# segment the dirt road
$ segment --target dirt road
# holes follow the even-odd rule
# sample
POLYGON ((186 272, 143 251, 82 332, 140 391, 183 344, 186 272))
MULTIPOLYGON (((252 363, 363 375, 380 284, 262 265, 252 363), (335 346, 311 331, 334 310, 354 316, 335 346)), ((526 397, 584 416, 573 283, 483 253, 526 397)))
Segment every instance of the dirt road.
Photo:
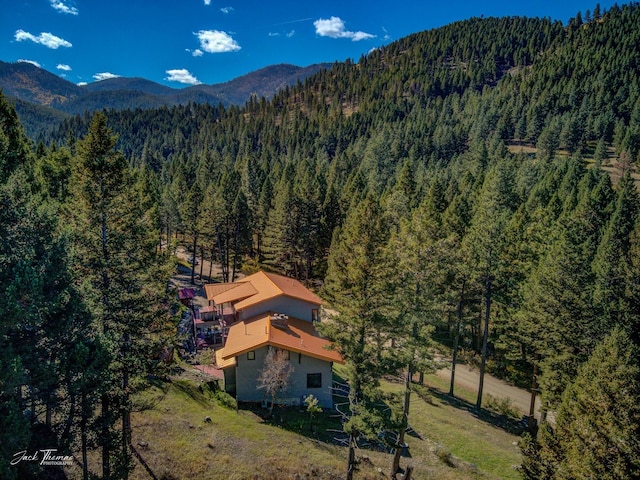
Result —
MULTIPOLYGON (((483 391, 483 404, 487 401, 487 395, 491 395, 494 399, 498 400, 506 398, 510 400, 511 406, 521 412, 522 415, 529 415, 531 396, 528 391, 515 387, 486 373, 484 380, 483 391)), ((457 364, 455 372, 455 387, 460 387, 472 391, 477 394, 479 382, 479 371, 463 364, 457 364)), ((451 371, 450 366, 438 370, 436 375, 450 382, 451 371)), ((539 402, 539 398, 536 398, 535 418, 540 419, 539 402)))

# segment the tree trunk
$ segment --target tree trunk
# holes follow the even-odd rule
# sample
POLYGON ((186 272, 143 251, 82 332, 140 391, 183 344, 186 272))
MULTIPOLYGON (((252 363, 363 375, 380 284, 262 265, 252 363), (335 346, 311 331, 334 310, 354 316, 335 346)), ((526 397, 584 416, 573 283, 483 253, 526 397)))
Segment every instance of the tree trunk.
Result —
POLYGON ((238 247, 240 228, 240 219, 238 218, 237 220, 234 238, 234 248, 233 263, 233 267, 231 279, 232 282, 235 281, 236 275, 236 271, 238 260, 238 247))
POLYGON ((534 434, 535 427, 534 429, 535 402, 537 391, 538 362, 540 357, 539 353, 535 353, 534 358, 532 378, 531 395, 529 415, 528 424, 529 433, 534 434))
POLYGON ((227 283, 229 280, 227 266, 225 263, 225 257, 221 237, 219 230, 217 228, 216 233, 221 269, 223 283, 227 283))
POLYGON ((485 296, 485 320, 483 336, 482 351, 482 358, 481 362, 478 395, 476 405, 477 410, 481 410, 482 401, 483 387, 486 364, 487 356, 487 347, 489 331, 489 320, 490 316, 492 279, 490 275, 487 275, 486 279, 485 296))
POLYGON ((69 411, 66 416, 66 419, 64 424, 64 428, 60 436, 61 439, 63 439, 63 445, 69 441, 71 433, 71 429, 74 423, 75 415, 76 402, 75 391, 71 385, 71 381, 67 379, 67 390, 69 393, 69 411))
POLYGON ((408 425, 408 416, 410 407, 411 385, 411 381, 413 374, 413 367, 410 363, 407 367, 405 379, 404 392, 403 415, 402 426, 399 433, 396 447, 392 464, 391 475, 391 479, 396 479, 398 473, 400 469, 400 460, 404 443, 405 436, 408 425))
POLYGON ((192 259, 193 261, 191 265, 191 284, 195 284, 195 261, 197 246, 197 233, 194 233, 193 244, 193 255, 192 259))
POLYGON ((89 478, 88 464, 87 449, 87 423, 88 409, 87 405, 86 392, 83 391, 81 397, 81 420, 80 424, 81 438, 82 464, 83 476, 83 480, 88 480, 89 478))
POLYGON ((51 398, 49 394, 47 394, 45 410, 45 424, 48 430, 52 429, 51 428, 52 418, 52 403, 51 398))
POLYGON ((230 259, 230 247, 231 241, 230 228, 228 219, 225 230, 225 236, 224 240, 225 246, 225 266, 227 274, 227 282, 231 281, 229 275, 231 262, 230 259))
POLYGON ((453 348, 452 356, 451 373, 449 394, 452 398, 454 396, 455 376, 455 371, 457 360, 458 347, 459 341, 460 331, 462 323, 462 319, 463 305, 465 285, 465 281, 463 279, 457 312, 457 320, 453 348))
MULTIPOLYGON (((481 334, 482 328, 482 308, 480 308, 478 314, 478 318, 476 332, 476 353, 480 353, 481 351, 482 338, 481 334)), ((480 304, 482 304, 482 297, 480 300, 480 304)))
POLYGON ((214 261, 215 253, 215 242, 213 242, 212 245, 210 259, 209 279, 210 283, 212 280, 212 270, 214 261))
POLYGON ((125 467, 123 471, 124 478, 127 479, 129 471, 128 467, 130 458, 129 446, 131 442, 131 412, 129 404, 130 399, 129 386, 129 374, 127 362, 130 351, 131 338, 129 332, 125 332, 123 340, 123 369, 122 386, 123 390, 122 407, 122 427, 121 438, 122 458, 125 463, 125 467))
POLYGON ((257 234, 257 239, 256 258, 259 263, 261 260, 262 252, 261 254, 262 248, 262 241, 261 243, 262 237, 259 231, 257 234))
POLYGON ((104 393, 101 399, 101 413, 103 417, 102 422, 102 428, 101 432, 102 436, 102 463, 103 479, 108 480, 110 477, 110 450, 109 427, 110 405, 108 394, 104 393))
MULTIPOLYGON (((108 247, 107 212, 104 204, 105 198, 104 185, 101 181, 100 188, 100 192, 103 204, 100 206, 101 213, 102 259, 104 263, 102 270, 102 280, 103 284, 102 299, 106 313, 110 312, 110 303, 109 299, 110 281, 108 268, 110 259, 108 247)), ((102 425, 101 433, 102 437, 102 459, 103 479, 107 480, 111 477, 110 460, 110 399, 108 393, 104 392, 101 397, 101 403, 102 425)), ((109 331, 109 326, 106 319, 103 319, 103 335, 107 336, 109 331)))
POLYGON ((346 479, 349 480, 353 480, 353 476, 356 468, 355 449, 355 445, 356 439, 355 433, 350 433, 349 438, 349 446, 348 461, 348 465, 346 479))
POLYGON ((203 278, 203 273, 204 255, 204 248, 201 244, 200 248, 201 252, 200 274, 201 281, 203 278))

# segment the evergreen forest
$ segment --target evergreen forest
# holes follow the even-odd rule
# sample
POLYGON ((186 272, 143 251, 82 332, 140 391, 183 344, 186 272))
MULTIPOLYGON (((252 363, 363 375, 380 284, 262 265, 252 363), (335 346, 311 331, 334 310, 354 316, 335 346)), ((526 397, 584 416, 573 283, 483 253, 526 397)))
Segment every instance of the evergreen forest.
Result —
POLYGON ((169 246, 181 243, 220 266, 225 283, 262 269, 297 278, 321 295, 330 318, 323 330, 345 357, 351 414, 344 426, 353 449, 359 437, 374 436, 383 428, 404 434, 412 380, 431 369, 434 348, 443 349, 519 386, 537 389, 543 411, 554 415, 521 440, 523 478, 638 478, 640 471, 640 203, 636 175, 640 149, 640 3, 580 12, 565 24, 545 18, 474 18, 409 36, 353 61, 338 62, 268 100, 254 97, 243 106, 196 104, 150 109, 91 112, 65 120, 35 138, 28 138, 12 106, 0 96, 0 470, 18 478, 35 478, 42 472, 10 469, 6 462, 24 445, 52 437, 62 450, 79 452, 87 476, 86 450, 100 448, 104 478, 126 478, 132 464, 129 442, 130 396, 146 375, 164 368, 153 353, 174 344, 177 306, 166 286, 173 267, 169 246), (381 409, 380 380, 391 372, 405 373, 405 406, 389 418, 381 409), (32 421, 42 411, 45 422, 32 421))

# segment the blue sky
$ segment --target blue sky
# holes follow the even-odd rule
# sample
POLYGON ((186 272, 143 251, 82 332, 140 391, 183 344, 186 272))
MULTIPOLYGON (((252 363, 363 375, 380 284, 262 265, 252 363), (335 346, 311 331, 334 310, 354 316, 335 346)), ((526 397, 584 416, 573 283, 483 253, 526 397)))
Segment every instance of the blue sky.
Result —
MULTIPOLYGON (((566 22, 579 11, 593 10, 596 4, 583 0, 525 0, 499 1, 453 0, 434 2, 428 0, 380 1, 325 0, 321 2, 282 0, 278 2, 246 0, 1 0, 0 29, 0 60, 7 62, 28 61, 80 85, 112 76, 141 77, 176 88, 199 83, 220 83, 272 64, 287 63, 303 66, 323 62, 343 61, 348 58, 356 60, 371 50, 413 33, 438 27, 475 16, 525 16, 548 17, 566 22)), ((602 1, 601 9, 609 8, 615 1, 602 1)))

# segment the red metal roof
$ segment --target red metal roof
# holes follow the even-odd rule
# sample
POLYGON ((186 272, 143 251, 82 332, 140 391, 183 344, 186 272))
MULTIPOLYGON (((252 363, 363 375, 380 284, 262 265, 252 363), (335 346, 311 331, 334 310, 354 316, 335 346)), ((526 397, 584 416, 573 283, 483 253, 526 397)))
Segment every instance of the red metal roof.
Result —
POLYGON ((256 316, 248 320, 239 322, 231 326, 225 346, 219 354, 221 360, 228 361, 236 356, 263 346, 270 345, 312 357, 331 362, 344 363, 343 359, 337 351, 329 349, 331 342, 321 337, 317 332, 314 325, 310 322, 290 317, 286 320, 284 328, 272 320, 273 312, 268 312, 256 316))
POLYGON ((210 285, 205 286, 208 300, 212 300, 218 305, 229 302, 234 303, 236 311, 282 295, 302 300, 318 306, 322 303, 321 299, 297 280, 287 277, 261 271, 233 283, 210 285))

